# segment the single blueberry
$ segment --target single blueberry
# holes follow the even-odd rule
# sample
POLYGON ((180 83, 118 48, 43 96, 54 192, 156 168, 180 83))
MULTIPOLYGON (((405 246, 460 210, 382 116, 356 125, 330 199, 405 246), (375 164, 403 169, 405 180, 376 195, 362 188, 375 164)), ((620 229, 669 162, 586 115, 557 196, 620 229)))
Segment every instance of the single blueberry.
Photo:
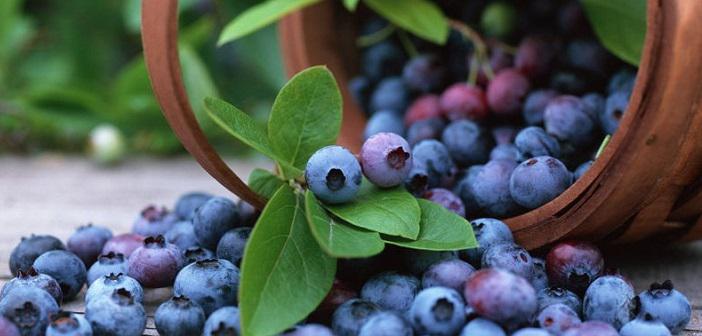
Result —
POLYGON ((597 134, 596 119, 593 119, 588 112, 588 106, 579 98, 574 96, 564 95, 552 99, 545 109, 544 116, 544 121, 546 132, 555 137, 560 141, 565 142, 577 148, 585 147, 593 143, 597 134))
POLYGON ((5 317, 15 324, 23 336, 43 336, 49 323, 49 317, 59 311, 59 306, 51 295, 42 289, 34 287, 22 287, 10 292, 0 300, 0 315, 5 317))
POLYGON ((446 124, 441 117, 432 118, 420 120, 413 123, 408 127, 406 134, 406 141, 412 146, 423 140, 432 139, 439 139, 446 124))
POLYGON ((84 264, 76 255, 70 252, 61 250, 55 250, 44 253, 35 260, 33 266, 37 272, 49 275, 59 283, 62 291, 64 300, 69 301, 76 297, 86 282, 87 276, 87 272, 84 264))
POLYGON ((87 275, 87 282, 88 286, 98 279, 112 273, 117 274, 121 273, 126 274, 128 269, 127 261, 122 254, 110 252, 99 257, 97 262, 92 265, 88 270, 87 275))
POLYGON ((604 97, 598 93, 589 93, 581 97, 582 102, 586 105, 586 111, 590 117, 594 120, 598 120, 602 112, 605 108, 606 101, 604 97))
POLYGON ((441 139, 454 161, 459 165, 466 166, 485 163, 489 159, 490 149, 493 145, 492 139, 489 134, 481 127, 477 124, 469 120, 458 120, 449 124, 444 130, 441 139))
POLYGON ((507 217, 518 213, 522 208, 515 202, 510 193, 510 177, 517 164, 514 160, 492 160, 487 163, 478 172, 471 186, 472 191, 477 203, 484 212, 489 216, 502 217, 507 217))
POLYGON ((620 336, 672 336, 671 331, 660 321, 655 319, 649 315, 645 315, 643 318, 639 317, 625 324, 620 330, 620 336))
POLYGON ((577 313, 567 305, 560 303, 556 303, 546 307, 542 310, 540 312, 537 318, 539 326, 555 335, 559 335, 572 327, 579 325, 581 321, 577 313))
POLYGON ((93 334, 92 328, 90 324, 84 316, 80 314, 62 311, 52 315, 50 323, 46 331, 46 336, 92 336, 93 334))
POLYGON ((348 150, 340 146, 333 145, 324 147, 316 151, 308 160, 305 172, 305 177, 309 188, 321 201, 334 204, 350 202, 355 198, 361 184, 362 178, 362 169, 356 157, 348 150))
POLYGON ((493 245, 506 242, 514 242, 514 239, 510 229, 505 223, 497 219, 491 218, 481 218, 470 221, 475 236, 478 243, 478 247, 465 250, 461 252, 462 257, 474 266, 476 267, 480 267, 482 262, 482 258, 486 250, 493 245))
POLYGON ((581 178, 590 168, 594 162, 593 160, 588 160, 577 167, 573 174, 574 181, 575 180, 577 180, 581 178))
POLYGON ((457 83, 445 89, 440 98, 440 105, 443 112, 447 119, 452 120, 466 119, 479 120, 486 118, 489 113, 485 94, 480 87, 473 85, 461 83, 457 83))
POLYGON ((23 237, 18 245, 13 250, 10 256, 9 264, 11 272, 15 277, 17 275, 19 270, 28 270, 39 256, 49 251, 56 250, 64 250, 66 249, 63 243, 56 237, 48 235, 35 235, 33 234, 29 237, 23 237))
POLYGON ((388 77, 379 82, 371 96, 370 103, 371 112, 376 112, 386 110, 400 114, 406 109, 409 104, 410 96, 410 92, 401 77, 388 77))
POLYGON ((519 162, 523 160, 523 157, 521 152, 517 146, 513 144, 500 144, 492 148, 490 152, 489 157, 490 160, 512 160, 516 162, 519 162))
POLYGON ((241 225, 252 227, 258 219, 260 212, 250 204, 243 200, 239 200, 237 203, 237 207, 238 207, 241 225))
POLYGON ((524 159, 527 159, 539 156, 546 156, 558 157, 561 153, 560 147, 558 140, 546 133, 544 129, 535 126, 531 126, 523 129, 518 133, 515 139, 515 144, 524 159))
POLYGON ((168 243, 175 245, 181 250, 184 250, 191 247, 199 246, 199 242, 196 235, 195 236, 194 225, 189 221, 180 221, 173 226, 164 236, 164 237, 168 243))
POLYGON ((234 306, 226 306, 218 309, 211 314, 206 321, 203 332, 203 336, 232 335, 241 335, 240 316, 239 309, 234 306))
POLYGON ((460 336, 507 336, 503 329, 497 324, 487 319, 481 318, 476 318, 471 321, 465 325, 460 334, 460 336))
POLYGON ((77 255, 84 263, 88 267, 94 263, 100 255, 105 243, 113 236, 111 231, 104 227, 103 227, 90 224, 80 227, 70 236, 67 242, 67 249, 77 255))
POLYGON ((144 236, 155 236, 164 234, 173 227, 178 220, 178 216, 174 213, 170 212, 164 207, 160 208, 160 209, 152 205, 144 209, 134 223, 132 229, 132 233, 138 234, 144 236))
POLYGON ((383 110, 375 113, 370 117, 365 127, 363 137, 364 140, 368 139, 376 134, 385 132, 398 134, 401 135, 405 132, 402 118, 398 113, 387 110, 383 110))
POLYGON ((120 288, 109 295, 97 297, 93 300, 88 301, 86 305, 85 316, 88 321, 90 321, 94 334, 101 335, 140 336, 144 332, 146 325, 146 314, 143 306, 138 302, 134 298, 128 290, 120 288))
POLYGON ((529 92, 530 86, 529 80, 516 69, 508 68, 500 71, 496 73, 494 78, 490 82, 487 89, 487 97, 488 105, 495 114, 502 116, 513 116, 518 114, 522 111, 522 107, 524 100, 529 92))
POLYGON ((182 265, 183 267, 195 262, 204 260, 213 259, 216 257, 215 253, 207 249, 199 247, 191 247, 181 251, 182 253, 183 263, 182 265))
POLYGON ((143 242, 146 237, 139 235, 131 233, 116 235, 106 242, 102 250, 102 255, 107 254, 111 252, 116 253, 122 253, 127 259, 132 253, 132 252, 143 245, 143 242))
POLYGON ((137 280, 121 273, 116 274, 112 273, 102 277, 94 281, 88 288, 85 295, 85 301, 86 303, 100 297, 109 296, 117 289, 124 289, 131 293, 132 297, 136 302, 143 303, 144 301, 144 290, 137 280))
POLYGON ((193 217, 193 222, 195 235, 200 243, 200 246, 210 249, 215 249, 220 238, 225 232, 240 225, 238 209, 235 203, 226 198, 220 197, 213 197, 197 209, 193 217))
POLYGON ((470 276, 475 272, 475 268, 466 262, 459 259, 447 259, 445 260, 441 260, 431 265, 424 273, 422 277, 422 288, 437 287, 444 287, 451 288, 457 291, 462 291, 464 285, 470 276))
POLYGON ((241 227, 229 231, 223 235, 218 244, 216 251, 217 258, 227 260, 238 266, 241 262, 246 244, 252 229, 248 227, 241 227))
POLYGON ((332 329, 337 336, 358 336, 362 326, 375 314, 381 311, 380 307, 373 303, 362 299, 351 299, 339 306, 333 314, 331 325, 332 329))
POLYGON ((542 79, 550 73, 552 65, 556 57, 559 50, 555 41, 539 36, 527 36, 521 40, 518 46, 514 61, 515 68, 528 77, 534 80, 542 79))
POLYGON ((392 187, 402 184, 405 180, 412 166, 412 159, 410 147, 406 140, 394 133, 379 133, 372 136, 365 141, 360 152, 360 162, 364 175, 373 183, 378 186, 383 188, 392 187))
POLYGON ((160 335, 177 336, 199 335, 203 329, 205 322, 205 315, 203 309, 198 305, 186 297, 182 296, 176 296, 161 304, 156 311, 154 317, 155 326, 160 335))
POLYGON ((476 313, 502 325, 507 329, 513 329, 531 320, 537 312, 537 300, 535 290, 527 280, 512 273, 503 270, 487 268, 477 271, 466 283, 463 294, 469 306, 473 307, 476 313))
POLYGON ((443 112, 441 108, 439 96, 432 94, 426 94, 419 97, 415 100, 412 103, 407 109, 404 118, 405 125, 410 125, 419 121, 434 118, 440 118, 443 116, 443 112))
POLYGON ((395 313, 389 312, 380 312, 373 315, 364 323, 357 336, 412 336, 413 334, 412 327, 406 320, 395 313))
POLYGON ((482 167, 482 165, 472 165, 462 173, 461 177, 455 185, 453 189, 453 193, 460 197, 465 208, 466 215, 470 217, 474 217, 479 214, 480 208, 470 187, 477 174, 482 167))
POLYGON ((549 156, 539 156, 527 160, 519 164, 514 170, 510 178, 509 189, 513 200, 520 205, 528 209, 535 209, 549 202, 558 196, 572 184, 572 173, 566 168, 564 164, 557 159, 549 156))
POLYGON ((175 245, 166 243, 162 235, 155 237, 149 237, 144 240, 143 246, 134 251, 128 259, 127 274, 131 277, 139 281, 140 284, 146 288, 160 288, 170 286, 175 278, 183 263, 181 252, 175 245))
POLYGON ((449 190, 442 188, 433 188, 428 190, 423 194, 423 198, 424 198, 442 206, 448 210, 464 218, 466 215, 465 207, 461 198, 449 190))
POLYGON ((31 287, 42 289, 51 295, 59 305, 62 303, 63 295, 60 285, 55 279, 48 275, 38 273, 32 266, 26 271, 19 271, 17 277, 12 279, 4 285, 0 294, 0 298, 7 296, 12 291, 18 288, 31 287))
POLYGON ((361 298, 377 305, 384 310, 389 310, 404 314, 410 307, 420 287, 420 281, 413 276, 389 272, 385 272, 377 275, 369 279, 363 286, 360 293, 361 298))
POLYGON ((454 178, 456 168, 446 147, 440 142, 436 140, 423 140, 416 144, 412 150, 413 166, 405 183, 408 189, 415 194, 420 195, 429 188, 440 187, 451 184, 454 178))
POLYGON ((212 259, 195 262, 189 265, 184 268, 178 273, 173 286, 174 295, 182 295, 187 297, 201 306, 207 315, 224 306, 233 305, 237 304, 237 295, 239 283, 239 269, 229 261, 212 259))
POLYGON ((614 93, 607 97, 605 107, 599 116, 600 125, 604 132, 608 134, 614 134, 618 128, 619 124, 624 113, 626 112, 629 100, 629 95, 624 92, 620 91, 614 93))
POLYGON ((424 54, 415 57, 408 61, 403 68, 402 77, 408 87, 414 91, 423 92, 433 92, 439 89, 444 83, 446 79, 446 70, 440 59, 436 55, 424 54))
POLYGON ((615 73, 610 79, 607 89, 607 93, 611 95, 616 92, 625 92, 629 94, 633 91, 634 86, 636 78, 636 73, 628 69, 622 69, 615 73))
POLYGON ((465 322, 465 304, 459 293, 452 289, 444 287, 430 287, 419 292, 411 306, 408 319, 412 322, 415 332, 422 335, 427 334, 440 336, 441 335, 453 335, 458 332, 463 326, 465 322))
POLYGON ((174 208, 174 212, 180 219, 187 220, 191 219, 196 209, 203 204, 213 197, 211 194, 203 192, 189 192, 179 197, 175 204, 174 208))
POLYGON ((547 273, 552 284, 569 290, 579 295, 583 294, 591 282, 603 274, 604 266, 604 260, 602 254, 598 248, 592 244, 580 241, 566 241, 558 244, 551 249, 547 255, 546 259, 547 273))
POLYGON ((609 66, 612 62, 612 58, 605 48, 596 39, 575 39, 568 43, 565 52, 567 66, 585 71, 598 76, 602 76, 610 68, 609 66))
POLYGON ((364 51, 361 57, 361 69, 363 74, 372 81, 378 81, 388 76, 399 75, 406 60, 404 52, 394 43, 388 41, 375 44, 364 51))
POLYGON ((637 300, 639 305, 638 310, 639 318, 644 318, 648 315, 654 319, 663 323, 674 334, 680 333, 687 325, 690 321, 692 312, 690 303, 685 295, 673 288, 672 282, 668 280, 661 284, 657 283, 652 284, 648 290, 643 292, 638 295, 637 300))
POLYGON ((610 324, 617 330, 633 318, 634 292, 632 286, 620 277, 605 275, 593 281, 590 285, 585 293, 583 304, 583 315, 585 320, 596 320, 605 322, 610 324))
POLYGON ((532 257, 526 249, 512 242, 496 243, 486 249, 483 255, 481 264, 483 269, 488 268, 499 269, 508 271, 531 281, 534 273, 534 265, 532 257))

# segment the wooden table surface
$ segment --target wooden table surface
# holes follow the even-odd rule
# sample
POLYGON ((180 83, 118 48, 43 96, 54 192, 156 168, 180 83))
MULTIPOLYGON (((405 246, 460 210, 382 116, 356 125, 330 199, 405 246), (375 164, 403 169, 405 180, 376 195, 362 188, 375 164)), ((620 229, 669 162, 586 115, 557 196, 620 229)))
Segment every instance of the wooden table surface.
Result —
MULTIPOLYGON (((231 196, 188 157, 169 159, 135 158, 118 167, 108 169, 100 168, 81 158, 52 155, 43 155, 29 158, 0 157, 0 262, 0 285, 11 278, 7 264, 10 253, 21 237, 34 233, 52 234, 65 241, 77 226, 90 222, 109 227, 116 233, 128 232, 132 222, 142 208, 149 204, 164 205, 171 207, 176 198, 183 193, 194 190, 206 191, 218 195, 231 196)), ((617 267, 634 283, 637 291, 643 291, 653 281, 672 280, 676 287, 688 296, 694 308, 693 318, 684 335, 702 335, 702 242, 666 247, 643 246, 636 248, 612 248, 607 253, 607 262, 610 266, 617 267)), ((146 301, 147 314, 151 316, 160 302, 170 296, 170 289, 147 290, 146 301)), ((254 167, 269 167, 270 163, 260 159, 254 159, 246 161, 233 160, 228 163, 245 178, 254 167)), ((64 306, 69 310, 82 311, 82 300, 78 299, 64 306)), ((157 335, 153 325, 153 319, 149 318, 145 335, 157 335)))

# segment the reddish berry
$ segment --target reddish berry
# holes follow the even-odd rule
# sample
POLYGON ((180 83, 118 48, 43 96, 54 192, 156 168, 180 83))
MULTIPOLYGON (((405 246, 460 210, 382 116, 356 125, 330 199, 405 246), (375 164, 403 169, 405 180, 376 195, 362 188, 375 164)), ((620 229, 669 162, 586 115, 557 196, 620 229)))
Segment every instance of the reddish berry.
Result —
POLYGON ((487 101, 492 111, 499 115, 506 116, 513 116, 521 112, 523 102, 530 89, 530 84, 527 78, 518 71, 512 68, 508 68, 497 73, 488 86, 487 93, 487 101))
POLYGON ((602 274, 604 267, 604 260, 602 254, 598 248, 590 243, 577 241, 570 241, 560 243, 551 249, 546 258, 546 267, 549 278, 552 284, 561 287, 565 288, 579 294, 584 293, 590 283, 602 274))
POLYGON ((438 96, 430 94, 421 96, 412 103, 405 114, 405 124, 410 125, 420 120, 432 118, 441 117, 442 113, 440 105, 440 100, 438 96))
POLYGON ((440 98, 440 106, 447 119, 452 120, 464 119, 479 120, 484 119, 489 113, 485 94, 482 89, 474 85, 468 85, 461 83, 456 83, 445 90, 440 98))

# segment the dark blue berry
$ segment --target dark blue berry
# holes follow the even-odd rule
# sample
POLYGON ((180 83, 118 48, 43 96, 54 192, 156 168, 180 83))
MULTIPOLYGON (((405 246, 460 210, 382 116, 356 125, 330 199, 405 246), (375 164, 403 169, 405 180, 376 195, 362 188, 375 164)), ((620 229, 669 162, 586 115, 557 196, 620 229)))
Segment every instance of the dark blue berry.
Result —
POLYGON ((307 163, 305 174, 306 181, 310 190, 323 202, 335 204, 349 202, 355 199, 357 193, 360 187, 362 179, 362 169, 356 157, 348 150, 340 146, 333 145, 324 147, 316 151, 310 158, 307 163))
POLYGON ((518 162, 523 160, 522 154, 517 146, 513 144, 499 144, 492 149, 489 156, 489 160, 512 160, 518 162))
POLYGON ((453 159, 458 165, 467 166, 474 164, 481 164, 487 161, 489 157, 490 149, 493 145, 490 135, 481 127, 472 121, 463 119, 452 122, 444 129, 441 139, 453 159))
POLYGON ((339 306, 333 314, 331 325, 334 332, 338 336, 357 336, 363 324, 369 320, 371 316, 381 311, 380 307, 373 303, 362 299, 351 299, 339 306))
POLYGON ((558 304, 563 304, 569 307, 575 312, 579 314, 582 312, 582 303, 580 297, 575 293, 560 287, 549 287, 543 289, 538 292, 537 296, 539 311, 540 311, 551 305, 558 304))
POLYGON ((403 113, 409 104, 410 96, 410 92, 401 77, 388 77, 379 83, 371 96, 370 107, 372 112, 383 111, 383 110, 392 111, 399 114, 403 113))
POLYGON ((629 95, 623 91, 619 91, 612 94, 607 98, 605 107, 599 116, 600 125, 605 133, 612 134, 617 130, 620 122, 627 108, 629 99, 629 95))
POLYGON ((117 289, 111 295, 101 296, 87 302, 85 313, 86 318, 91 324, 94 334, 100 335, 141 336, 146 326, 146 314, 142 305, 136 301, 130 292, 125 289, 117 289))
POLYGON ((422 276, 422 288, 437 287, 437 286, 451 288, 459 292, 463 290, 463 286, 470 276, 475 272, 475 268, 466 262, 459 259, 445 259, 432 264, 422 276))
POLYGON ((194 232, 201 246, 210 249, 215 249, 220 238, 225 232, 235 227, 240 226, 238 209, 235 203, 228 199, 221 197, 213 197, 197 209, 193 217, 194 232))
POLYGON ((13 322, 24 336, 43 336, 49 323, 49 317, 59 311, 59 306, 51 295, 44 290, 34 287, 22 287, 10 292, 0 300, 0 314, 13 322))
POLYGON ((436 140, 423 140, 415 145, 412 150, 413 166, 406 182, 408 189, 414 193, 420 195, 429 188, 439 187, 450 184, 454 177, 456 168, 446 147, 440 142, 436 140))
POLYGON ((636 73, 628 69, 622 69, 613 75, 610 79, 608 84, 607 93, 611 95, 616 92, 625 92, 629 94, 633 91, 634 86, 636 78, 636 73))
POLYGON ((144 299, 144 290, 137 280, 126 275, 119 273, 117 274, 110 274, 98 279, 92 283, 86 292, 85 297, 85 302, 88 302, 100 297, 109 296, 117 289, 123 289, 129 292, 136 302, 143 303, 144 299))
POLYGON ((96 280, 112 273, 117 274, 121 273, 126 274, 128 270, 128 265, 124 255, 117 253, 110 252, 110 253, 100 256, 97 262, 92 265, 88 270, 87 275, 87 284, 89 286, 96 280))
POLYGON ((199 335, 203 329, 205 322, 205 314, 201 307, 186 297, 182 296, 176 296, 161 304, 156 311, 154 317, 155 326, 160 335, 177 336, 199 335))
POLYGON ((507 336, 503 329, 497 324, 487 319, 481 318, 476 318, 471 321, 465 325, 460 334, 460 336, 507 336))
POLYGON ((106 242, 113 236, 111 231, 106 228, 89 224, 80 227, 70 236, 67 242, 67 246, 68 250, 74 253, 85 263, 86 267, 90 267, 97 259, 101 252, 106 242))
POLYGON ((620 328, 634 317, 632 312, 633 306, 633 300, 635 296, 633 289, 629 283, 619 277, 606 275, 599 278, 593 281, 588 288, 585 294, 583 304, 583 315, 585 320, 596 320, 605 322, 610 324, 616 329, 620 328))
POLYGON ((546 131, 559 140, 567 143, 577 148, 582 148, 592 143, 596 134, 597 129, 595 124, 596 120, 590 117, 588 111, 588 107, 581 99, 574 96, 565 95, 554 98, 548 105, 544 113, 544 122, 546 131))
POLYGON ((573 177, 574 181, 580 179, 590 168, 594 162, 593 160, 588 160, 577 167, 573 174, 573 177))
POLYGON ((93 333, 91 325, 83 315, 79 314, 62 311, 52 315, 51 318, 50 323, 46 331, 46 336, 92 336, 93 333))
POLYGON ((520 41, 514 60, 514 64, 517 69, 528 77, 534 80, 538 80, 547 76, 550 72, 553 62, 557 55, 558 49, 553 41, 540 36, 527 36, 520 41))
POLYGON ((477 203, 480 207, 487 215, 497 217, 507 217, 515 214, 521 210, 521 207, 515 202, 510 193, 510 177, 517 164, 514 160, 494 160, 487 162, 477 174, 471 186, 474 195, 477 203))
POLYGON ((458 292, 452 289, 444 287, 433 287, 422 290, 418 293, 410 309, 408 318, 412 322, 415 332, 422 335, 426 334, 435 335, 453 335, 459 331, 463 326, 465 322, 465 305, 462 298, 458 292))
POLYGON ((218 309, 211 314, 206 321, 203 332, 203 336, 232 335, 241 335, 240 316, 239 309, 234 306, 227 306, 218 309))
POLYGON ((674 334, 680 333, 687 325, 690 321, 691 317, 691 306, 689 301, 685 295, 673 288, 673 284, 669 280, 661 284, 657 283, 652 284, 649 290, 643 292, 638 295, 637 300, 639 305, 638 310, 639 318, 643 318, 649 315, 654 319, 661 322, 674 334))
POLYGON ((184 250, 182 250, 183 264, 182 266, 186 266, 194 262, 211 259, 214 259, 216 256, 214 252, 200 247, 191 247, 184 250))
POLYGON ((382 132, 374 135, 366 140, 363 145, 359 155, 362 168, 364 175, 374 184, 380 187, 393 187, 402 184, 405 180, 412 166, 412 159, 410 147, 406 140, 394 133, 386 133, 382 132))
POLYGON ((412 336, 413 334, 412 327, 405 319, 394 313, 390 312, 381 312, 373 315, 364 323, 357 336, 412 336))
POLYGON ((406 134, 406 139, 411 146, 413 146, 422 140, 433 139, 439 139, 446 124, 441 118, 435 117, 433 118, 425 119, 414 122, 408 128, 406 134))
POLYGON ((489 268, 505 270, 520 276, 528 280, 532 279, 534 272, 534 265, 531 255, 523 248, 511 242, 492 244, 490 247, 485 250, 482 259, 482 268, 489 268))
POLYGON ((49 275, 59 283, 62 291, 64 300, 69 301, 76 297, 86 282, 87 276, 87 272, 84 264, 76 255, 70 252, 61 250, 55 250, 44 253, 35 260, 33 266, 37 272, 49 275))
POLYGON ((216 260, 212 259, 195 262, 182 269, 177 276, 173 288, 175 295, 182 295, 187 297, 201 306, 207 315, 219 308, 237 303, 237 295, 239 283, 239 269, 227 260, 216 260))
POLYGON ((179 249, 184 250, 191 247, 199 246, 199 242, 195 234, 194 225, 189 221, 180 221, 173 226, 164 236, 167 242, 171 244, 176 245, 179 249))
POLYGON ((412 276, 395 273, 381 273, 369 279, 363 286, 360 294, 361 298, 377 305, 384 310, 390 310, 404 314, 409 308, 420 287, 420 281, 416 278, 412 276))
POLYGON ((357 76, 348 81, 348 88, 354 100, 362 110, 368 111, 368 107, 370 96, 371 91, 373 86, 371 81, 367 77, 361 76, 357 76))
POLYGON ((253 226, 257 220, 260 214, 260 212, 250 204, 242 200, 237 201, 237 205, 239 212, 240 221, 242 226, 253 226))
POLYGON ((582 102, 586 105, 586 111, 590 117, 594 120, 598 120, 600 115, 605 108, 605 98, 601 95, 597 93, 589 93, 581 97, 582 102))
POLYGON ((472 228, 479 246, 462 252, 462 257, 472 264, 473 266, 480 267, 484 253, 489 248, 494 245, 502 243, 514 242, 514 239, 510 229, 505 223, 497 219, 489 218, 480 218, 471 221, 472 228))
POLYGON ((555 335, 560 335, 568 329, 581 323, 578 313, 565 304, 560 303, 556 303, 548 306, 541 310, 537 318, 539 326, 555 335))
POLYGON ((568 66, 586 71, 594 75, 602 76, 607 71, 612 60, 610 55, 598 41, 593 39, 577 39, 570 42, 566 47, 566 62, 568 66))
POLYGON ((404 134, 404 126, 402 117, 396 112, 388 110, 383 110, 375 113, 370 117, 366 125, 363 136, 364 140, 369 138, 376 134, 385 132, 388 133, 394 133, 400 135, 404 134))
POLYGON ((363 52, 361 59, 361 65, 363 74, 372 81, 378 81, 386 77, 400 74, 406 59, 403 51, 392 42, 382 42, 372 46, 363 52))
POLYGON ((425 54, 413 58, 406 63, 403 69, 402 76, 407 86, 412 90, 425 93, 429 92, 433 92, 439 89, 444 83, 446 79, 446 70, 437 56, 425 54))
POLYGON ((520 205, 528 209, 535 209, 547 203, 557 197, 571 185, 572 181, 572 173, 566 168, 564 164, 557 159, 549 156, 539 156, 527 160, 518 165, 514 170, 510 178, 509 189, 513 200, 520 205))
POLYGON ((178 220, 178 215, 168 211, 165 207, 159 208, 152 205, 142 210, 142 211, 134 223, 132 229, 132 233, 138 234, 146 237, 151 236, 163 235, 164 234, 173 227, 178 220))
POLYGON ((542 128, 533 126, 522 129, 517 135, 515 139, 515 145, 519 150, 523 158, 527 159, 539 156, 546 156, 559 157, 561 152, 558 140, 548 134, 542 128))
POLYGON ((549 286, 549 282, 546 270, 545 260, 540 258, 532 257, 534 265, 534 273, 531 280, 531 283, 535 290, 538 292, 548 287, 549 286))
POLYGON ((0 298, 7 296, 10 292, 19 288, 32 287, 42 289, 51 295, 59 305, 62 303, 63 295, 61 288, 58 282, 49 275, 38 273, 34 268, 30 267, 27 271, 19 271, 17 277, 11 280, 3 286, 2 291, 0 294, 0 298))
POLYGON ((243 257, 245 246, 252 229, 248 227, 244 227, 238 228, 229 231, 223 236, 218 244, 216 252, 217 258, 227 260, 235 265, 239 265, 243 257))
POLYGON ((29 237, 23 237, 18 245, 13 250, 10 256, 9 265, 12 274, 16 276, 19 270, 28 270, 39 256, 46 252, 54 250, 64 250, 66 249, 63 243, 56 237, 48 235, 32 235, 29 237))
POLYGON ((482 167, 482 165, 474 165, 465 170, 460 179, 453 188, 453 192, 460 197, 463 202, 465 209, 467 215, 471 217, 476 216, 479 212, 480 208, 478 205, 472 190, 470 186, 471 186, 473 180, 479 171, 482 167))
POLYGON ((189 192, 179 197, 175 204, 174 209, 174 213, 180 218, 186 220, 191 219, 196 209, 203 204, 213 197, 212 195, 204 192, 189 192))

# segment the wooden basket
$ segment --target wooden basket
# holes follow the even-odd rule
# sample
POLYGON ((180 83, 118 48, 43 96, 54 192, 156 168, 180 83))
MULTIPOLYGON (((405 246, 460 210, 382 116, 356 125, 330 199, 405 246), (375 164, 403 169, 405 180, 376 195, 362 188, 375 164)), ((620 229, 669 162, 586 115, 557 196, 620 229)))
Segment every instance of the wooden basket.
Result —
MULTIPOLYGON (((615 136, 599 158, 583 177, 561 195, 542 207, 506 220, 519 243, 531 250, 564 238, 576 238, 609 243, 631 243, 649 239, 690 240, 702 237, 702 107, 702 36, 697 25, 702 13, 702 0, 648 0, 647 34, 637 80, 627 111, 615 136)), ((223 161, 206 139, 194 116, 183 85, 177 51, 177 0, 144 0, 142 16, 143 43, 147 66, 154 91, 166 118, 184 146, 208 173, 239 197, 259 208, 266 204, 223 161)), ((326 64, 334 73, 342 89, 344 98, 344 121, 339 143, 353 149, 359 149, 365 119, 362 112, 354 103, 345 87, 356 62, 355 54, 347 45, 353 38, 351 29, 339 29, 339 22, 344 22, 333 1, 324 1, 319 4, 287 16, 279 26, 284 58, 288 73, 292 74, 313 65, 326 64)))

